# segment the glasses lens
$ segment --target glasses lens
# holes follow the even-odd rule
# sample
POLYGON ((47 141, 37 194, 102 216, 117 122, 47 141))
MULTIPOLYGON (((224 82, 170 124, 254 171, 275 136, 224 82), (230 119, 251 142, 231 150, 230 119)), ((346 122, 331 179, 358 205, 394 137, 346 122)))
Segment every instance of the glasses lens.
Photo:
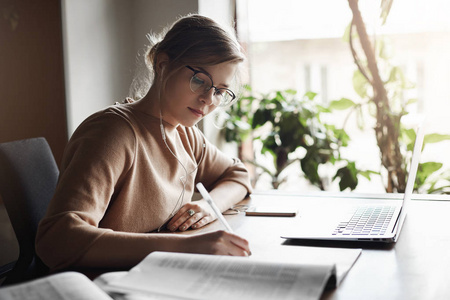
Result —
POLYGON ((192 76, 190 83, 190 87, 192 91, 196 93, 201 94, 208 92, 212 86, 212 84, 211 80, 206 74, 202 73, 196 73, 196 74, 192 76))
POLYGON ((214 95, 216 100, 215 103, 218 106, 226 106, 228 105, 234 100, 235 96, 233 92, 231 90, 227 89, 217 89, 214 95))

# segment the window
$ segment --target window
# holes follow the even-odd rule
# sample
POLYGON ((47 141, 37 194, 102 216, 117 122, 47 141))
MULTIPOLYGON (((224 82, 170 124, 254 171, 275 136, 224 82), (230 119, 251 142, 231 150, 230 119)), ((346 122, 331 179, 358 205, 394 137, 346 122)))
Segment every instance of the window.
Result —
MULTIPOLYGON (((294 89, 303 94, 308 91, 317 93, 317 99, 326 106, 331 101, 345 97, 357 102, 360 98, 354 88, 352 78, 356 68, 350 50, 348 42, 343 39, 344 33, 353 16, 347 1, 323 0, 314 1, 302 0, 247 0, 238 2, 238 33, 246 48, 249 58, 249 83, 254 91, 265 93, 275 90, 294 89)), ((405 90, 402 97, 418 100, 408 108, 412 115, 419 113, 432 117, 433 122, 427 129, 428 133, 450 134, 450 126, 447 116, 450 112, 450 19, 448 15, 450 8, 450 2, 445 0, 423 1, 394 0, 386 23, 382 25, 379 17, 381 1, 361 0, 359 5, 369 34, 385 42, 385 49, 389 55, 389 62, 400 67, 413 88, 405 90)), ((374 135, 373 124, 368 123, 363 131, 356 128, 356 120, 351 119, 346 122, 346 129, 351 138, 351 143, 342 155, 355 159, 359 168, 376 170, 380 169, 379 152, 374 135)), ((438 143, 427 145, 421 161, 437 161, 444 164, 441 170, 450 169, 450 141, 446 140, 438 143)), ((382 182, 373 177, 372 181, 360 179, 357 189, 366 192, 375 192, 384 191, 382 182)), ((330 121, 337 126, 343 126, 347 112, 340 112, 330 115, 330 121)), ((284 185, 286 189, 295 189, 299 187, 297 178, 292 183, 284 185)), ((339 189, 336 182, 330 189, 334 190, 339 189)))

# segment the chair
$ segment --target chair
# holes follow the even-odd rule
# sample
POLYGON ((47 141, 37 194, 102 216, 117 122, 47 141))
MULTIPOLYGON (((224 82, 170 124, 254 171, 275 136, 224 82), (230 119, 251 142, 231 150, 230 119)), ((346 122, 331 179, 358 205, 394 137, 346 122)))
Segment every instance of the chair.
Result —
POLYGON ((54 193, 59 174, 58 168, 50 148, 45 138, 40 137, 4 143, 0 144, 0 194, 3 201, 19 244, 19 256, 13 267, 9 264, 4 267, 3 274, 6 278, 1 285, 5 285, 21 282, 42 276, 48 272, 48 268, 44 265, 35 252, 35 238, 39 222, 44 216, 49 203, 54 193))

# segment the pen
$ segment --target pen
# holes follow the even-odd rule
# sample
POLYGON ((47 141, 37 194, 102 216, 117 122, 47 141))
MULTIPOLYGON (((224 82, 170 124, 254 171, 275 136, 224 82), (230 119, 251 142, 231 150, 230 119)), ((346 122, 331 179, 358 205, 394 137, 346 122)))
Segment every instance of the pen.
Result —
POLYGON ((202 196, 207 202, 211 207, 217 216, 219 220, 224 226, 228 232, 233 233, 232 229, 218 208, 213 201, 210 195, 205 188, 202 183, 198 183, 196 186, 202 196))

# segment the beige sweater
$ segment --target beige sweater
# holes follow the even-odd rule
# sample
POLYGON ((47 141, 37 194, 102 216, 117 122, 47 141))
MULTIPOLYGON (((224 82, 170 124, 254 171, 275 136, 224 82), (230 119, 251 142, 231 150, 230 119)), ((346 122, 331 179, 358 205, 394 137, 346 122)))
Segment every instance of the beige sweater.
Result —
MULTIPOLYGON (((181 177, 186 175, 186 171, 169 151, 162 140, 159 119, 137 110, 130 104, 110 107, 91 116, 82 123, 72 136, 65 150, 61 167, 59 182, 46 214, 39 227, 36 242, 36 251, 43 261, 53 270, 74 266, 88 252, 105 254, 97 259, 99 268, 120 265, 116 260, 126 260, 127 254, 144 245, 146 233, 154 231, 165 222, 173 210, 180 207, 182 203, 176 204, 182 190, 181 177)), ((208 142, 197 128, 174 127, 164 122, 166 129, 167 143, 185 167, 188 173, 183 203, 191 201, 195 184, 201 181, 208 190, 223 181, 233 181, 246 187, 251 192, 249 177, 244 165, 238 160, 229 158, 208 142), (202 160, 196 170, 196 163, 202 158, 202 143, 206 144, 202 160)))

